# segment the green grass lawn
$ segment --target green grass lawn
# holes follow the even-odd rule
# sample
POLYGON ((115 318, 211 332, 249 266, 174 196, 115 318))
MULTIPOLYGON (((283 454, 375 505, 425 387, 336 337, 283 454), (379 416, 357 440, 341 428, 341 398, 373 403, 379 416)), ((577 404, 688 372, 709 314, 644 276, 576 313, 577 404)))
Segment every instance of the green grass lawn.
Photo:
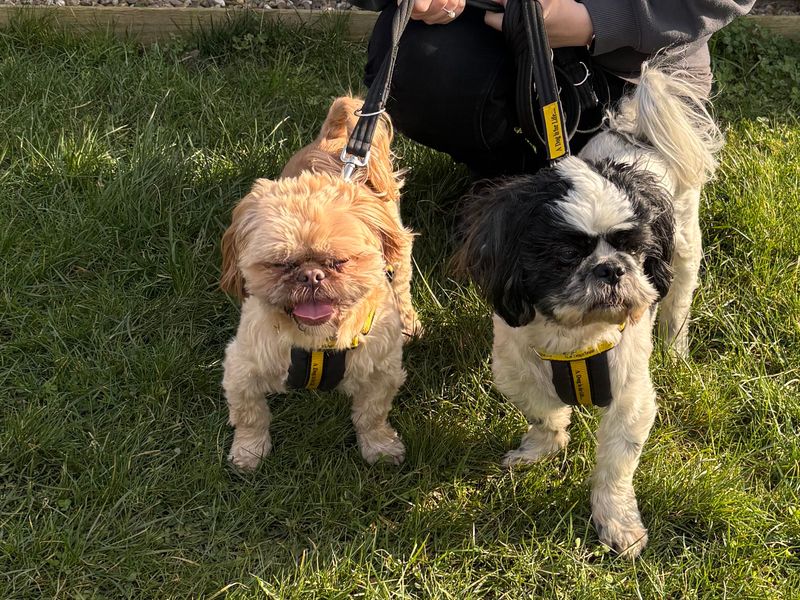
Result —
POLYGON ((366 466, 357 449, 344 396, 300 392, 272 401, 274 453, 255 474, 237 475, 224 461, 232 435, 220 386, 222 353, 237 324, 238 307, 218 290, 219 242, 233 206, 257 176, 275 176, 292 152, 313 137, 333 96, 359 88, 365 48, 343 41, 337 24, 324 31, 261 31, 247 24, 150 51, 104 37, 68 37, 25 19, 0 33, 0 598, 442 598, 800 598, 800 127, 800 49, 737 26, 719 35, 713 44, 720 89, 716 104, 728 138, 718 179, 707 191, 701 212, 707 251, 695 308, 691 360, 677 363, 659 351, 652 363, 661 409, 635 481, 651 544, 635 564, 605 552, 589 522, 588 478, 593 464, 596 414, 577 412, 568 451, 529 470, 506 473, 497 464, 525 430, 524 419, 491 388, 489 311, 472 289, 452 280, 446 269, 459 197, 468 185, 467 173, 442 156, 400 139, 401 165, 410 168, 403 203, 404 218, 418 233, 414 295, 428 334, 405 353, 409 375, 391 417, 409 448, 403 467, 366 466))

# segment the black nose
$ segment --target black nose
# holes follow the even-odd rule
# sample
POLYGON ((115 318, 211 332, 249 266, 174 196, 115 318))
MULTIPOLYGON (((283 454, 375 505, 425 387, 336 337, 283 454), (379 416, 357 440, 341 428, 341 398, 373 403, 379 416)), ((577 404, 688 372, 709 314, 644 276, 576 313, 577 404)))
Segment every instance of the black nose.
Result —
POLYGON ((325 273, 321 269, 313 268, 311 269, 305 269, 299 272, 296 278, 296 280, 300 283, 308 285, 317 285, 325 279, 325 273))
POLYGON ((615 285, 625 273, 625 269, 621 264, 617 263, 606 262, 599 264, 593 268, 593 275, 598 279, 610 285, 615 285))

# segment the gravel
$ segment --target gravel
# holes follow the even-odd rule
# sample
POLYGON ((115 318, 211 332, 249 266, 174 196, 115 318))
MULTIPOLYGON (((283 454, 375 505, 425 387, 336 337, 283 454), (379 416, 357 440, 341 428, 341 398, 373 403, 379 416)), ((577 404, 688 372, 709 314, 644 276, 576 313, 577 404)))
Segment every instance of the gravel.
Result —
POLYGON ((751 14, 770 15, 796 15, 800 14, 800 0, 767 0, 756 2, 751 14))
MULTIPOLYGON (((176 8, 187 7, 218 8, 294 9, 333 10, 360 10, 346 1, 340 0, 0 0, 0 6, 7 5, 34 6, 94 6, 103 7, 128 6, 157 8, 162 7, 176 8)), ((800 15, 800 0, 758 0, 750 14, 771 15, 800 15)))
POLYGON ((117 7, 182 8, 186 7, 215 8, 285 9, 314 10, 360 10, 345 1, 339 0, 0 0, 0 6, 95 6, 99 8, 108 7, 117 7))

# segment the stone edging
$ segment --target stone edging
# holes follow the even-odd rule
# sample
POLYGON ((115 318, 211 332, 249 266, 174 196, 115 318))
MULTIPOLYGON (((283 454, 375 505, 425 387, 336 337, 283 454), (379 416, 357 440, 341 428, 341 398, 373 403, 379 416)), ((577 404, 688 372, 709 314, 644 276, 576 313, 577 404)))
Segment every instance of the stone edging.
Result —
MULTIPOLYGON (((46 14, 65 27, 82 31, 101 29, 109 30, 119 35, 127 35, 144 44, 167 40, 173 36, 216 23, 221 23, 245 11, 265 20, 278 20, 291 23, 307 23, 312 24, 321 18, 328 18, 332 14, 344 16, 347 20, 349 40, 363 40, 368 38, 378 13, 355 10, 332 10, 330 0, 317 0, 324 8, 315 11, 310 0, 298 0, 297 6, 312 5, 312 8, 279 9, 223 8, 174 8, 119 6, 21 6, 0 5, 0 28, 8 23, 12 16, 21 12, 46 14)), ((800 40, 800 16, 754 15, 745 17, 766 29, 788 38, 800 40)))

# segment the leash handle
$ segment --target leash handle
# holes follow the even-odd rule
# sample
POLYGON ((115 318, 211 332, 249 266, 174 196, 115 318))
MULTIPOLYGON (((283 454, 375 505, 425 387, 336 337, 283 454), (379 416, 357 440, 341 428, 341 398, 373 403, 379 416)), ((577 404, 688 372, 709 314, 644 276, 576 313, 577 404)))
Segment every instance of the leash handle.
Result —
POLYGON ((565 115, 561 102, 553 62, 553 54, 546 34, 541 3, 537 0, 507 0, 503 22, 503 33, 507 42, 515 52, 517 68, 516 103, 519 123, 524 135, 531 141, 539 138, 536 123, 537 119, 541 119, 547 160, 552 162, 570 154, 565 115), (537 96, 538 112, 534 109, 533 96, 537 96))
MULTIPOLYGON (((547 159, 552 162, 570 153, 563 108, 560 100, 550 47, 544 26, 542 7, 538 0, 508 0, 505 8, 490 0, 466 0, 469 5, 486 10, 506 13, 503 22, 503 34, 517 54, 517 69, 516 102, 520 126, 524 135, 531 141, 539 138, 536 122, 540 117, 545 134, 547 159), (534 111, 533 95, 538 98, 539 112, 534 111)), ((410 19, 413 9, 413 0, 401 0, 393 17, 391 47, 366 95, 357 123, 340 158, 344 164, 342 174, 344 180, 350 180, 355 170, 368 164, 371 146, 380 116, 385 111, 401 37, 410 19)))
POLYGON ((401 0, 394 15, 392 25, 392 40, 390 49, 365 97, 364 103, 358 115, 358 121, 341 155, 341 159, 344 164, 342 175, 345 180, 349 180, 356 168, 368 165, 371 144, 380 118, 385 109, 391 87, 391 83, 401 37, 410 19, 413 9, 413 0, 401 0))

